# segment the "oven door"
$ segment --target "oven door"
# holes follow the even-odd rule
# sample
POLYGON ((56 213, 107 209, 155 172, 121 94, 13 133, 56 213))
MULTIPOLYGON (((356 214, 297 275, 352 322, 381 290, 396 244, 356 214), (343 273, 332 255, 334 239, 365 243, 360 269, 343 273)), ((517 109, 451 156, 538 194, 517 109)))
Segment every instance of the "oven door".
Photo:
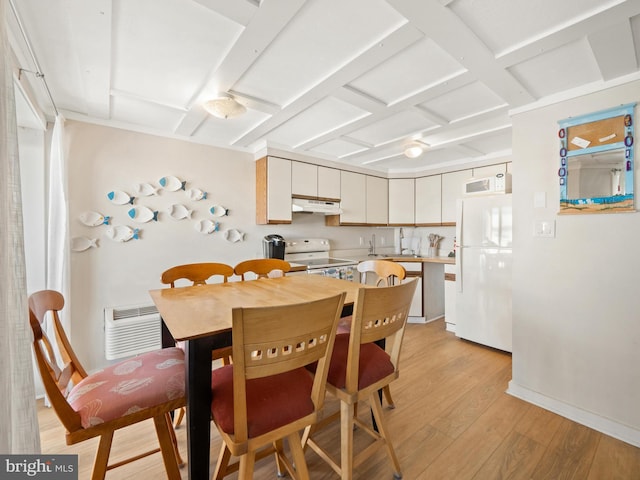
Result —
POLYGON ((309 269, 308 272, 310 274, 315 274, 335 278, 351 281, 357 281, 357 270, 355 265, 353 266, 346 266, 330 267, 309 269))

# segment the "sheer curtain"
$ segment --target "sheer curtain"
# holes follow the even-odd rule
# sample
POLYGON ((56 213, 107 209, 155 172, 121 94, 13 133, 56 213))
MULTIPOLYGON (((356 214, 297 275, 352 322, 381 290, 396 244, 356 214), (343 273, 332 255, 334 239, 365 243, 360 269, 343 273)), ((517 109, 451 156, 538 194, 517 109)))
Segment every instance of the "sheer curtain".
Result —
POLYGON ((0 286, 0 387, 4 397, 0 404, 0 417, 2 424, 0 431, 0 453, 40 453, 39 427, 37 422, 31 348, 31 336, 28 317, 21 200, 17 132, 12 69, 7 67, 12 65, 7 35, 8 0, 0 0, 0 57, 4 67, 0 73, 0 286))

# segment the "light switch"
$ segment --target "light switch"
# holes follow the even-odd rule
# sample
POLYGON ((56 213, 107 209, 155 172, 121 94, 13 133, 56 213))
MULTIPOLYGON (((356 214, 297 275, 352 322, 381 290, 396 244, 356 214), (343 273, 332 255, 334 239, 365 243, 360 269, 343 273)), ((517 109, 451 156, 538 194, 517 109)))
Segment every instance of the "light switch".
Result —
POLYGON ((536 220, 534 226, 534 236, 541 237, 546 237, 551 238, 555 237, 555 220, 536 220))

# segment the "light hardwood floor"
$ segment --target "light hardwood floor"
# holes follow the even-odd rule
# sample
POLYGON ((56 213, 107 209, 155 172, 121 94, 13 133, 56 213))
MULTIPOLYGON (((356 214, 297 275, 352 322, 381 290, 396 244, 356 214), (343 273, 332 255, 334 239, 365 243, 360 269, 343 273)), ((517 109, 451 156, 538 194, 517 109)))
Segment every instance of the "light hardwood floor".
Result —
MULTIPOLYGON (((587 479, 640 479, 640 449, 634 447, 508 395, 504 392, 511 377, 511 355, 463 341, 445 331, 443 321, 437 321, 426 325, 408 324, 403 352, 400 378, 391 386, 397 409, 385 411, 394 445, 402 466, 405 480, 442 479, 466 480, 507 479, 587 479)), ((64 433, 52 411, 41 406, 38 411, 43 453, 79 453, 80 480, 89 478, 97 442, 93 440, 74 446, 65 446, 64 433)), ((115 437, 112 460, 156 443, 153 425, 131 427, 115 437)), ((165 478, 161 457, 157 454, 107 473, 107 480, 165 478)), ((357 480, 392 479, 392 471, 384 454, 360 466, 353 477, 357 480)), ((309 449, 307 459, 312 480, 338 479, 337 475, 309 449)), ((276 478, 273 456, 257 464, 255 480, 276 478)), ((339 452, 337 425, 322 432, 319 439, 339 452)), ((217 458, 220 440, 213 426, 211 462, 217 458)), ((177 429, 181 452, 186 459, 185 427, 177 429)), ((335 401, 328 401, 327 409, 337 409, 335 401)), ((360 415, 367 419, 368 409, 360 408, 360 415)), ((187 479, 187 470, 183 469, 182 478, 187 479)), ((356 433, 356 440, 367 441, 356 433)), ((238 479, 236 473, 226 478, 238 479)))

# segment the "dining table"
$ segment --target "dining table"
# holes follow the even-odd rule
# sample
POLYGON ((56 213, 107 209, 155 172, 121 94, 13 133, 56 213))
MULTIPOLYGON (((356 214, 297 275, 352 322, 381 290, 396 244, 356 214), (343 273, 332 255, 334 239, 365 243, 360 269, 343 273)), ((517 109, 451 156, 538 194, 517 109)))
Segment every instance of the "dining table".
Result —
POLYGON ((317 275, 289 275, 281 277, 174 288, 150 290, 151 297, 157 308, 162 320, 162 347, 174 346, 176 341, 184 342, 185 348, 187 419, 188 479, 209 479, 211 423, 211 352, 215 349, 230 346, 232 338, 232 309, 239 308, 273 306, 312 301, 346 292, 346 296, 342 316, 351 315, 358 289, 365 286, 356 282, 317 275))

